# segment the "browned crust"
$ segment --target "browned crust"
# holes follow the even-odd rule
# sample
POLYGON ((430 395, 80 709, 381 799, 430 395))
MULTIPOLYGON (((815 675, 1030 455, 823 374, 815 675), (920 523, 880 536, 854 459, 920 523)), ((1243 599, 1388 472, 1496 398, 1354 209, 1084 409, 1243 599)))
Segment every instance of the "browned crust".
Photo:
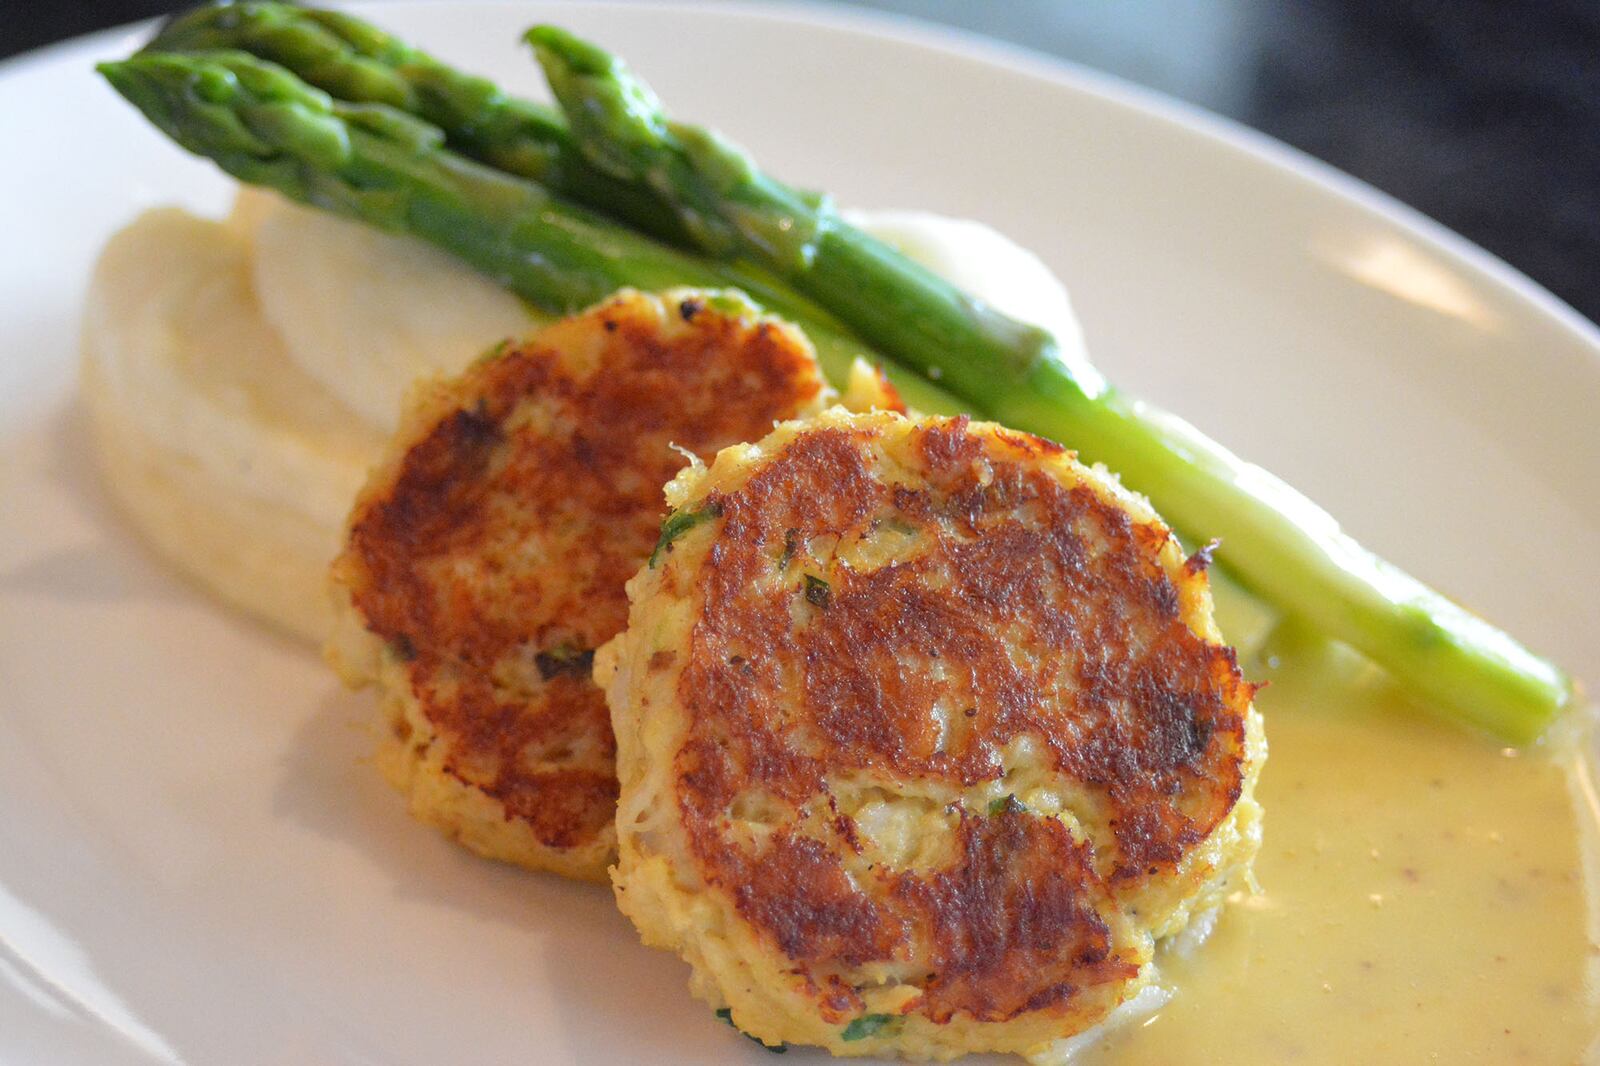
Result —
POLYGON ((924 995, 912 1008, 933 1020, 1004 1021, 1031 1010, 1069 1012, 1080 989, 1133 977, 1139 967, 1111 933, 1119 899, 1172 869, 1226 817, 1244 787, 1249 686, 1229 650, 1196 636, 1183 617, 1178 581, 1204 581, 1200 573, 1161 565, 1170 534, 1158 523, 1143 524, 1087 486, 1065 484, 1039 461, 1062 451, 1049 441, 1004 432, 984 438, 956 418, 915 429, 916 483, 888 485, 871 471, 871 430, 828 427, 802 431, 737 489, 707 497, 721 512, 691 593, 702 602, 677 692, 690 724, 675 763, 677 798, 691 851, 705 878, 814 985, 825 1018, 843 1021, 862 1007, 844 974, 869 962, 891 962, 919 967, 924 995), (1062 822, 1014 810, 958 811, 955 865, 933 870, 847 869, 840 857, 860 850, 849 819, 801 816, 832 804, 827 782, 839 776, 944 782, 950 792, 1000 777, 1005 746, 1024 735, 1042 746, 1053 770, 1087 797, 1077 814, 1089 837, 1077 842, 1062 822), (810 540, 846 545, 888 524, 917 530, 919 555, 860 572, 807 553, 810 540), (729 807, 745 792, 777 797, 792 816, 761 844, 729 831, 729 807), (770 580, 783 561, 827 581, 827 596, 806 598, 802 582, 770 580), (934 706, 963 708, 941 723, 934 706))
POLYGON ((687 461, 672 445, 709 460, 722 447, 759 436, 816 401, 823 387, 810 352, 794 333, 770 321, 753 322, 690 299, 670 307, 678 322, 665 329, 646 298, 630 293, 475 366, 446 388, 446 402, 356 505, 347 548, 334 570, 369 628, 403 660, 411 689, 444 748, 444 772, 500 801, 508 818, 525 821, 540 844, 555 850, 592 845, 612 824, 617 793, 614 744, 604 697, 589 677, 588 656, 626 623, 625 583, 651 552, 663 514, 661 488, 687 461))

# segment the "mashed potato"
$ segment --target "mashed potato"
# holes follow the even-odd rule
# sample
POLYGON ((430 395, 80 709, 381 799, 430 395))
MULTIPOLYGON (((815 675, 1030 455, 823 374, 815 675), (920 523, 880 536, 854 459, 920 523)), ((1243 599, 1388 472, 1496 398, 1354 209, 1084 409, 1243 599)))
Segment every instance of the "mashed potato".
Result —
POLYGON ((305 637, 327 629, 326 564, 337 548, 340 524, 384 436, 352 413, 290 359, 280 336, 264 322, 252 275, 252 246, 247 234, 234 224, 201 219, 174 208, 149 212, 108 242, 92 279, 84 335, 83 389, 106 487, 157 551, 231 604, 305 637))
MULTIPOLYGON (((89 291, 85 335, 85 389, 108 487, 153 546, 172 563, 232 604, 309 640, 320 642, 329 632, 331 613, 322 589, 350 502, 398 420, 402 395, 421 373, 454 374, 502 339, 527 333, 542 321, 508 293, 433 247, 300 207, 259 191, 244 190, 229 221, 206 221, 169 208, 150 212, 113 238, 102 255, 89 291)), ((863 213, 855 218, 981 297, 1054 329, 1069 346, 1079 341, 1062 288, 1036 258, 984 226, 925 215, 863 213), (1036 307, 1018 306, 1019 293, 1036 307)))
POLYGON ((523 336, 543 321, 510 292, 484 279, 449 254, 414 239, 387 234, 369 226, 275 200, 255 227, 253 277, 264 320, 279 335, 291 360, 339 402, 367 423, 390 434, 396 428, 404 395, 412 382, 426 375, 457 372, 501 339, 523 336))

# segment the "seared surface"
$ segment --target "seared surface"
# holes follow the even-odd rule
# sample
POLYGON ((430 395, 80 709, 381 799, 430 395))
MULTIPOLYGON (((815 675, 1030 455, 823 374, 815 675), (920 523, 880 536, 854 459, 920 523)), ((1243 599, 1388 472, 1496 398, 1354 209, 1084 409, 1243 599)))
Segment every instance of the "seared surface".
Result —
POLYGON ((460 811, 460 799, 416 801, 439 787, 437 779, 414 784, 415 766, 400 775, 413 791, 418 812, 488 854, 584 876, 600 876, 613 851, 614 747, 605 701, 588 674, 593 651, 625 625, 625 584, 656 543, 662 516, 661 486, 688 461, 683 451, 707 458, 726 445, 766 434, 775 421, 818 408, 825 389, 808 346, 786 327, 693 295, 656 298, 627 293, 479 363, 458 380, 431 389, 408 419, 393 459, 375 475, 352 515, 348 547, 334 569, 364 627, 384 643, 397 739, 428 777, 445 776, 493 801, 460 811))
MULTIPOLYGON (((877 1010, 872 993, 888 981, 914 989, 895 1013, 939 1025, 1053 1015, 1066 1035, 1094 1022, 1140 974, 1153 937, 1166 935, 1236 855, 1194 857, 1235 809, 1255 771, 1247 727, 1253 690, 1211 628, 1202 556, 1185 561, 1164 525, 1044 440, 955 420, 833 418, 794 431, 735 474, 719 463, 681 507, 708 517, 675 540, 656 577, 641 577, 628 637, 678 643, 615 653, 642 671, 610 692, 620 731, 634 718, 645 745, 671 734, 671 747, 650 747, 642 776, 662 781, 677 812, 671 830, 625 828, 619 887, 629 886, 630 845, 680 864, 674 876, 720 897, 783 971, 802 975, 815 1019, 835 1027, 877 1010), (673 639, 641 634, 684 603, 692 604, 692 625, 673 639), (657 706, 670 682, 672 710, 657 706)), ((792 1038, 785 1029, 754 1026, 758 1036, 792 1038)))

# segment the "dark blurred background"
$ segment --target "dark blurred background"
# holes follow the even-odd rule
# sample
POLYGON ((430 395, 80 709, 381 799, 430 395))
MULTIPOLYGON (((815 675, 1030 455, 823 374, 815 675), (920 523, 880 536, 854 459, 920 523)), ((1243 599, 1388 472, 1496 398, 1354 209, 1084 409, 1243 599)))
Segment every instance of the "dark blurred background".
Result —
MULTIPOLYGON (((857 4, 908 14, 1009 40, 1124 77, 1240 120, 1370 182, 1472 239, 1526 272, 1593 319, 1600 319, 1600 0, 1013 0, 857 0, 857 4)), ((0 0, 0 57, 64 38, 188 6, 166 0, 0 0)))

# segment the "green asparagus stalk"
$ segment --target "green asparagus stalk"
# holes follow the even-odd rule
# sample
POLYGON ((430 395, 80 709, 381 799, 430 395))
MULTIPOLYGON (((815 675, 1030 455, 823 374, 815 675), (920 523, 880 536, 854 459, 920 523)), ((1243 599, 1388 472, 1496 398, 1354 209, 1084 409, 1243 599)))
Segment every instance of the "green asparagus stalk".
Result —
MULTIPOLYGON (((669 247, 554 196, 538 184, 471 161, 444 148, 442 132, 419 118, 383 105, 339 103, 282 68, 242 52, 145 53, 98 68, 113 86, 161 129, 188 150, 210 158, 239 180, 272 188, 290 198, 391 231, 413 234, 452 252, 543 310, 564 315, 602 300, 622 286, 655 291, 680 286, 739 289, 768 309, 798 322, 813 342, 826 375, 842 387, 856 356, 883 361, 833 319, 756 268, 708 261, 669 247)), ((908 403, 939 410, 956 410, 955 400, 914 373, 885 367, 908 403)))
POLYGON ((456 69, 371 24, 347 14, 270 0, 211 3, 172 17, 142 49, 144 53, 240 50, 287 68, 309 84, 347 102, 384 104, 414 115, 443 130, 449 148, 503 171, 537 181, 558 196, 585 204, 670 243, 683 244, 688 240, 674 211, 643 186, 617 179, 590 164, 575 143, 559 110, 505 94, 490 80, 456 69))
POLYGON ((1068 359, 1048 332, 1007 319, 842 220, 825 200, 802 194, 763 174, 745 154, 706 130, 671 122, 652 93, 616 57, 556 27, 542 26, 528 33, 577 144, 598 170, 645 188, 676 209, 684 229, 709 253, 761 262, 826 307, 881 351, 937 380, 989 418, 1070 444, 1119 472, 1129 486, 1147 494, 1176 527, 1224 540, 1232 570, 1253 590, 1367 655, 1430 705, 1519 744, 1535 739, 1572 699, 1571 682, 1558 668, 1500 631, 1356 544, 1327 513, 1259 467, 1247 464, 1179 419, 1115 391, 1091 365, 1068 359))

